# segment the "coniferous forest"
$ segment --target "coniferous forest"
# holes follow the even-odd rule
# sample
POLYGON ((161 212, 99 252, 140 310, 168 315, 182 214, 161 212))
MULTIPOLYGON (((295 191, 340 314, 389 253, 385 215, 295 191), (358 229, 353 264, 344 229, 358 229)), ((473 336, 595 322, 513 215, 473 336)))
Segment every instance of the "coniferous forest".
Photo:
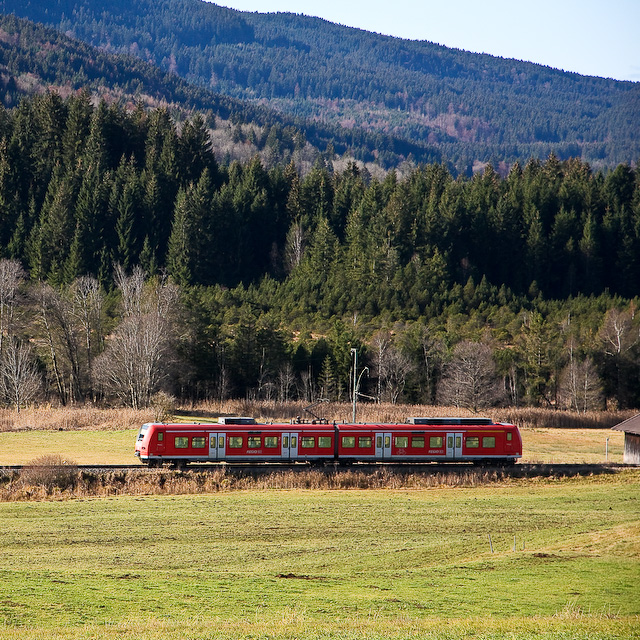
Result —
POLYGON ((323 154, 304 175, 291 163, 265 167, 258 157, 246 162, 220 162, 212 147, 210 129, 198 113, 177 125, 166 110, 93 102, 87 92, 65 98, 53 92, 22 100, 15 109, 0 111, 0 381, 5 403, 20 406, 39 393, 62 402, 116 398, 138 408, 162 389, 185 399, 240 397, 282 399, 348 398, 353 373, 351 349, 358 349, 360 367, 369 367, 360 390, 376 400, 442 402, 478 409, 495 404, 561 406, 579 411, 607 406, 637 406, 640 401, 640 322, 637 311, 640 282, 640 171, 624 163, 604 173, 577 159, 516 162, 504 179, 490 165, 472 177, 454 177, 443 164, 426 164, 401 177, 394 170, 377 179, 354 163, 338 171, 323 154))
MULTIPOLYGON (((340 154, 349 151, 356 160, 374 161, 388 170, 402 158, 420 163, 443 159, 458 173, 469 175, 488 161, 501 172, 517 160, 524 164, 530 157, 545 160, 551 151, 561 160, 579 156, 597 169, 636 161, 639 156, 640 84, 582 76, 530 63, 467 52, 426 42, 402 40, 334 24, 321 19, 287 13, 240 12, 199 0, 2 0, 2 11, 49 26, 96 48, 96 59, 107 52, 140 59, 171 75, 171 84, 178 76, 196 87, 243 101, 255 110, 260 106, 305 129, 309 140, 322 140, 321 151, 330 142, 340 154), (325 135, 330 130, 334 143, 325 135)), ((94 77, 97 65, 75 56, 70 81, 94 77)), ((29 57, 37 65, 59 57, 59 43, 29 57)))

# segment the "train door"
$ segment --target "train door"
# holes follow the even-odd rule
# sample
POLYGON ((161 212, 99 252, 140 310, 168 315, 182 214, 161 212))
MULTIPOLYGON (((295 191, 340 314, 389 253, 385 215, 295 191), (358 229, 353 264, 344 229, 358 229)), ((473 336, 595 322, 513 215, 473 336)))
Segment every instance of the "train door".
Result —
POLYGON ((447 459, 462 459, 462 451, 463 433, 447 433, 446 438, 446 455, 447 459))
POLYGON ((164 430, 158 430, 156 433, 156 449, 155 453, 160 456, 164 454, 165 450, 165 440, 166 434, 164 430))
POLYGON ((282 433, 282 444, 281 455, 283 460, 293 459, 291 460, 297 459, 298 455, 298 433, 282 433))
POLYGON ((376 459, 380 459, 382 460, 391 458, 391 453, 392 433, 377 433, 375 439, 375 445, 376 459))
POLYGON ((213 460, 221 460, 226 458, 226 438, 224 433, 209 433, 209 458, 213 460))

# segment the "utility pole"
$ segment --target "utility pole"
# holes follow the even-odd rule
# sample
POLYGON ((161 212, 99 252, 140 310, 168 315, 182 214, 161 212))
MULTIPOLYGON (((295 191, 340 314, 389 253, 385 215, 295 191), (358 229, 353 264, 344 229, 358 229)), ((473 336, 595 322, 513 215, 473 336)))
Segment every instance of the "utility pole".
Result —
POLYGON ((351 353, 353 357, 353 373, 352 406, 352 421, 355 425, 356 419, 356 413, 357 391, 356 387, 357 385, 357 349, 351 347, 351 353))

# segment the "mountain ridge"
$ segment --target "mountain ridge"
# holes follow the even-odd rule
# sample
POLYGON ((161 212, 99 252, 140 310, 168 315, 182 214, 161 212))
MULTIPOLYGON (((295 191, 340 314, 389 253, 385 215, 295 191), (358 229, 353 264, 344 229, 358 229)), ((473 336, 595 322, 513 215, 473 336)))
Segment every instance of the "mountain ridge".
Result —
MULTIPOLYGON (((310 145, 316 152, 306 153, 308 166, 329 146, 340 154, 354 149, 363 161, 373 162, 374 139, 364 133, 311 122, 271 110, 267 105, 253 104, 190 84, 176 74, 164 71, 128 54, 109 54, 46 26, 13 16, 0 16, 0 86, 3 90, 1 101, 6 108, 17 105, 21 97, 53 89, 63 96, 87 88, 100 98, 138 102, 150 107, 164 106, 171 109, 179 121, 195 110, 226 121, 234 130, 235 145, 243 148, 230 159, 245 159, 262 151, 272 128, 280 143, 284 132, 288 147, 310 145)), ((431 150, 386 136, 385 146, 398 149, 390 154, 400 163, 408 153, 414 153, 419 162, 438 161, 440 157, 431 150)), ((287 155, 270 153, 270 163, 290 160, 287 155)))
MULTIPOLYGON (((407 40, 332 23, 324 19, 283 12, 275 13, 241 12, 198 0, 50 0, 4 0, 4 9, 33 20, 42 21, 106 51, 133 54, 210 90, 259 104, 266 104, 282 113, 309 121, 386 136, 429 147, 455 166, 458 172, 468 173, 489 162, 498 167, 533 157, 545 158, 553 151, 559 158, 580 157, 597 168, 635 161, 640 155, 640 84, 581 75, 531 63, 470 52, 420 40, 407 40)), ((381 143, 375 155, 382 164, 393 164, 388 151, 381 143)))

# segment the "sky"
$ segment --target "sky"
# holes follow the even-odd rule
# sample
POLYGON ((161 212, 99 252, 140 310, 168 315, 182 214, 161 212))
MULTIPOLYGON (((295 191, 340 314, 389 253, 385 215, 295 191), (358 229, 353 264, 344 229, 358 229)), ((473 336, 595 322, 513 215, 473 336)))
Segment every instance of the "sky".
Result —
POLYGON ((586 75, 640 82, 640 0, 454 0, 335 0, 214 0, 216 4, 244 11, 273 12, 290 12, 320 17, 336 23, 403 38, 428 41, 465 50, 533 62, 586 75))

